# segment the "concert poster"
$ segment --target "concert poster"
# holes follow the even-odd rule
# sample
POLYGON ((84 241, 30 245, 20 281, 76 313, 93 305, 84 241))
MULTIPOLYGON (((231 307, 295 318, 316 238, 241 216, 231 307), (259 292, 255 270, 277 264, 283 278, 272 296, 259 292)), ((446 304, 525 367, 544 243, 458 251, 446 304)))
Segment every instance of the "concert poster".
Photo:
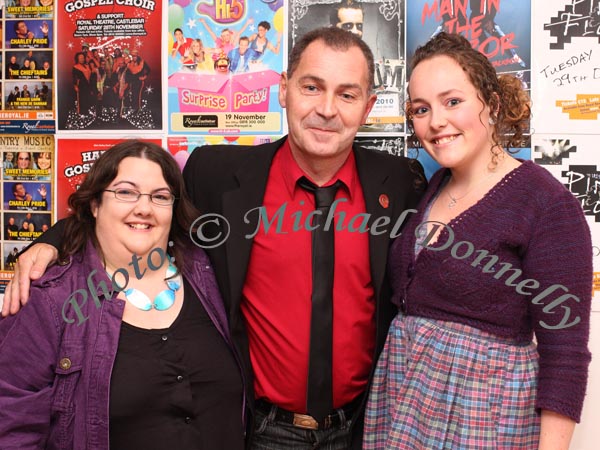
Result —
POLYGON ((600 2, 596 0, 579 0, 571 3, 559 0, 550 0, 545 2, 534 2, 533 26, 536 37, 534 44, 535 59, 532 68, 535 75, 535 86, 533 99, 536 112, 532 119, 532 127, 539 133, 574 133, 597 134, 600 127, 600 45, 600 2))
POLYGON ((170 0, 168 11, 168 104, 169 130, 171 134, 234 135, 283 134, 283 112, 278 100, 280 74, 283 69, 285 50, 284 8, 282 0, 222 0, 206 1, 170 0))
POLYGON ((98 2, 67 1, 57 6, 56 16, 59 24, 57 40, 58 96, 58 130, 64 131, 119 130, 162 130, 161 54, 162 0, 141 0, 135 2, 136 6, 121 1, 98 2))
MULTIPOLYGON (((55 209, 57 220, 69 216, 68 197, 79 188, 85 177, 93 165, 94 161, 98 159, 102 153, 110 149, 114 145, 127 139, 125 137, 118 139, 75 139, 59 138, 57 141, 57 181, 56 185, 57 197, 55 209)), ((142 139, 162 146, 162 140, 159 138, 155 139, 142 139)))
POLYGON ((289 46, 290 50, 304 33, 316 28, 326 26, 335 26, 350 31, 359 36, 368 44, 373 53, 375 65, 373 90, 377 95, 377 100, 365 124, 359 128, 359 133, 392 134, 404 131, 404 91, 406 76, 404 41, 404 0, 289 0, 289 46))
POLYGON ((574 196, 580 203, 591 231, 593 251, 594 276, 592 310, 600 312, 600 160, 598 156, 597 139, 593 136, 581 134, 546 134, 533 136, 533 160, 551 172, 574 196))

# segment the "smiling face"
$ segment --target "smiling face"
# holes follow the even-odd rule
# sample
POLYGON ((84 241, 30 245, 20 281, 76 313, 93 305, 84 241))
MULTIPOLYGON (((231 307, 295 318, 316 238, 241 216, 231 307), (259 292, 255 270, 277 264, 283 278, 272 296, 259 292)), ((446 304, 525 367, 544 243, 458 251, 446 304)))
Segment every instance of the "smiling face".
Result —
POLYGON ((21 183, 19 183, 14 186, 13 191, 14 196, 18 198, 24 198, 27 193, 27 192, 23 184, 21 183))
POLYGON ((247 39, 240 39, 239 44, 239 51, 240 55, 244 55, 246 52, 249 46, 249 40, 247 39))
POLYGON ((229 63, 228 59, 222 58, 216 61, 215 68, 218 73, 220 73, 224 74, 228 73, 229 67, 229 63))
POLYGON ((51 156, 48 152, 43 152, 38 155, 37 161, 37 165, 39 169, 46 170, 50 169, 51 165, 51 156))
POLYGON ((310 173, 309 167, 322 161, 334 161, 341 166, 351 151, 353 140, 360 125, 364 123, 376 99, 370 92, 369 79, 366 59, 359 47, 351 47, 347 50, 338 50, 328 47, 319 39, 309 44, 304 51, 290 79, 284 72, 280 82, 279 100, 282 107, 286 107, 289 130, 289 142, 295 159, 302 169, 310 173))
POLYGON ((231 40, 232 35, 230 31, 228 29, 224 29, 221 33, 221 39, 223 43, 229 43, 231 40))
POLYGON ((193 54, 197 56, 200 56, 203 50, 201 42, 197 40, 194 40, 191 44, 190 48, 193 54))
POLYGON ((176 41, 181 43, 185 41, 183 33, 181 30, 177 30, 174 32, 174 36, 176 41))
MULTIPOLYGON (((95 232, 108 264, 113 261, 113 269, 119 268, 118 264, 128 264, 134 253, 144 258, 153 249, 159 247, 166 251, 171 222, 173 206, 160 206, 151 202, 149 196, 143 195, 135 202, 127 202, 116 199, 112 192, 103 192, 101 204, 94 203, 91 209, 96 221, 95 232)), ((132 157, 127 157, 120 162, 117 176, 105 189, 132 189, 144 193, 152 193, 159 192, 170 193, 169 187, 158 164, 147 159, 132 157)))
POLYGON ((23 36, 27 35, 28 31, 28 28, 25 22, 23 21, 19 21, 21 22, 18 22, 16 31, 17 35, 22 36, 23 36))
POLYGON ((413 71, 409 82, 410 108, 415 134, 425 149, 440 165, 453 169, 467 169, 475 167, 486 167, 490 158, 490 150, 493 144, 492 129, 489 124, 490 108, 481 100, 478 92, 461 66, 449 56, 436 56, 420 62, 413 71))

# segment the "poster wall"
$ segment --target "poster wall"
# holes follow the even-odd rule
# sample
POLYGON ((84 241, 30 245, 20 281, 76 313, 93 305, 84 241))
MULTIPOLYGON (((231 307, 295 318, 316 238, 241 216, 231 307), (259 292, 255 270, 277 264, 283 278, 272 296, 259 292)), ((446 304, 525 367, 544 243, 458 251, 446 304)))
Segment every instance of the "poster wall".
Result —
POLYGON ((551 0, 546 2, 533 2, 533 25, 536 36, 533 49, 537 57, 534 61, 533 70, 536 85, 534 91, 533 99, 537 113, 533 118, 533 126, 538 133, 580 133, 597 134, 600 127, 600 32, 600 3, 596 0, 581 0, 570 2, 551 0))
MULTIPOLYGON (((94 163, 100 156, 104 152, 114 145, 124 140, 124 137, 119 139, 58 139, 57 144, 57 204, 55 208, 57 220, 67 217, 69 213, 68 202, 68 196, 77 190, 94 163)), ((147 141, 162 145, 161 139, 146 139, 147 141)))
POLYGON ((169 131, 174 134, 187 134, 191 133, 230 135, 283 134, 283 113, 278 101, 278 85, 284 61, 284 10, 282 1, 254 1, 244 0, 213 2, 197 2, 170 0, 168 24, 168 101, 169 131))
POLYGON ((54 223, 54 212, 53 196, 55 189, 55 183, 53 175, 54 145, 54 136, 47 135, 0 134, 0 145, 2 157, 2 178, 1 182, 2 208, 2 230, 0 256, 0 292, 11 277, 16 255, 23 247, 38 237, 54 223))
POLYGON ((460 34, 470 40, 471 44, 487 57, 499 73, 511 73, 522 79, 524 83, 529 84, 531 63, 530 40, 531 32, 531 13, 530 0, 410 0, 407 4, 407 56, 409 61, 418 46, 423 44, 430 38, 443 31, 460 34))
POLYGON ((547 135, 534 135, 533 142, 533 160, 547 169, 577 198, 581 205, 591 230, 594 260, 594 280, 592 310, 600 311, 600 160, 598 153, 597 138, 583 134, 549 134, 547 135))

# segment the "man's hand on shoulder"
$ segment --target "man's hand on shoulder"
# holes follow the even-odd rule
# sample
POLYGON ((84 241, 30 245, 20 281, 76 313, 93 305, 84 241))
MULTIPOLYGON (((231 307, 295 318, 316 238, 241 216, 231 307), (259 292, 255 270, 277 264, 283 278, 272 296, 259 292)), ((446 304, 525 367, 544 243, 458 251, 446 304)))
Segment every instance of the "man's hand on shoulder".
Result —
POLYGON ((25 252, 20 255, 15 265, 13 278, 6 287, 1 314, 5 317, 10 314, 16 314, 19 310, 21 306, 27 303, 29 296, 29 291, 31 280, 39 279, 45 272, 48 266, 53 263, 58 259, 58 252, 56 248, 48 244, 40 243, 34 245, 25 252))

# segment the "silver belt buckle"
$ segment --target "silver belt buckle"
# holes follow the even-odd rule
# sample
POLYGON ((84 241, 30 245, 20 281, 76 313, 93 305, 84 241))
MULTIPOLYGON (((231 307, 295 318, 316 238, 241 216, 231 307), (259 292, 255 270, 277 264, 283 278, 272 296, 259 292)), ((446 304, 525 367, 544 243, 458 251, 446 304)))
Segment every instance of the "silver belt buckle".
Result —
POLYGON ((319 427, 318 423, 313 417, 309 415, 301 414, 294 413, 293 425, 299 428, 313 430, 317 430, 319 427))

